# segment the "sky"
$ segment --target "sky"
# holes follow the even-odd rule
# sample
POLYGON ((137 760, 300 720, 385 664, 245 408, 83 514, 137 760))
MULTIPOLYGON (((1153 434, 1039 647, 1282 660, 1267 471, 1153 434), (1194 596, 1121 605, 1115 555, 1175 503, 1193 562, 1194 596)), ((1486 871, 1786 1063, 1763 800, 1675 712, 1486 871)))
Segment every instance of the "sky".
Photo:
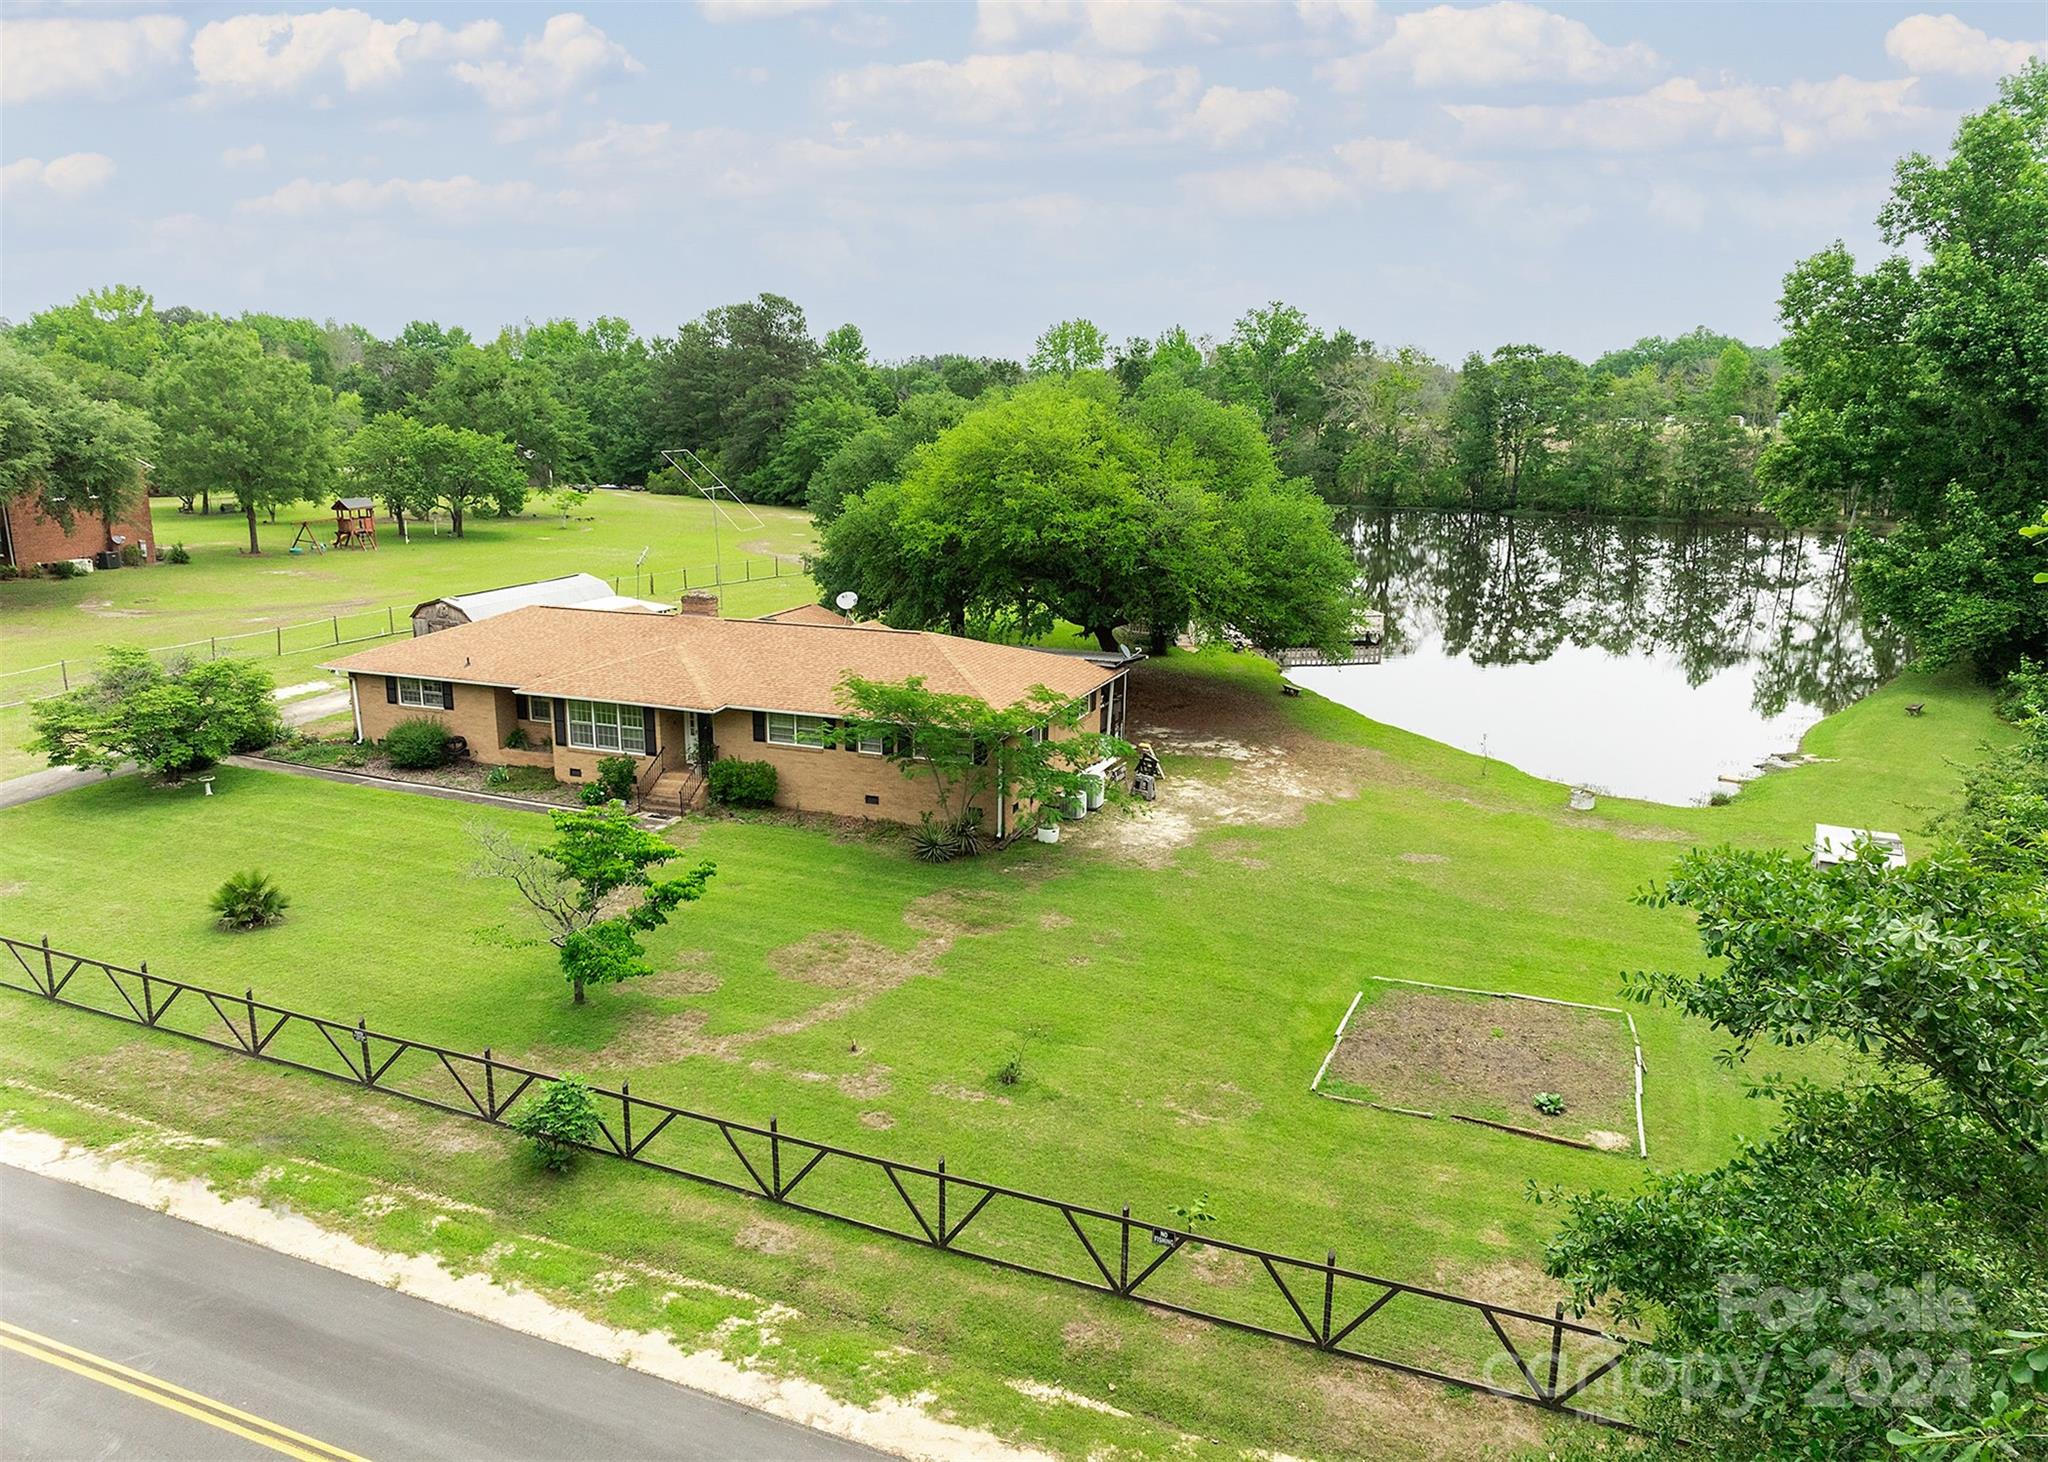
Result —
POLYGON ((1994 98, 1997 78, 2048 47, 2048 5, 1828 4, 1399 5, 1343 0, 1224 5, 1172 0, 1001 0, 881 4, 746 0, 688 5, 475 4, 256 9, 7 2, 0 17, 0 314, 14 320, 112 281, 142 285, 160 304, 353 320, 386 337, 417 317, 489 334, 517 320, 621 314, 646 335, 764 290, 795 298, 817 332, 852 320, 881 359, 945 350, 1022 357, 1048 322, 1085 315, 1118 339, 1179 326, 1221 338, 1245 310, 1277 298, 1386 347, 1412 344, 1445 359, 1519 340, 1583 355, 1703 324, 1761 343, 1776 339, 1777 286, 1793 262, 1839 238, 1864 258, 1883 250, 1874 221, 1900 154, 1944 149, 1959 117, 1994 98))

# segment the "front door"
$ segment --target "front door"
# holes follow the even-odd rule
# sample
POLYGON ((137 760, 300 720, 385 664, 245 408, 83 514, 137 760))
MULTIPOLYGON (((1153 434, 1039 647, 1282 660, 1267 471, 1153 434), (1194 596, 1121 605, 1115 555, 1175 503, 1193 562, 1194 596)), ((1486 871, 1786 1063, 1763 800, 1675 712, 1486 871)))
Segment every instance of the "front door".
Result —
POLYGON ((685 765, 690 768, 699 764, 699 716, 689 711, 683 714, 684 734, 683 748, 685 765))

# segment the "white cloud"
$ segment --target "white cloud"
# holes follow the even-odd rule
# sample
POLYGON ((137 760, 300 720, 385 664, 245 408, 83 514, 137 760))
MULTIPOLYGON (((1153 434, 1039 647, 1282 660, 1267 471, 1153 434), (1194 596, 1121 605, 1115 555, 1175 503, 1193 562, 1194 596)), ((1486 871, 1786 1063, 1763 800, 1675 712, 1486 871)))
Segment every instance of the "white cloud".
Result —
POLYGON ((872 65, 837 74, 828 82, 827 95, 834 105, 847 108, 876 107, 911 111, 928 123, 1002 127, 1020 131, 1046 130, 1077 122, 1126 123, 1184 112, 1193 100, 1200 81, 1192 68, 1163 69, 1130 60, 1043 51, 972 55, 956 62, 937 60, 872 65))
POLYGON ((504 32, 496 21, 475 21, 454 30, 433 22, 379 20, 357 9, 333 9, 302 14, 247 14, 208 23, 193 36, 192 59, 201 87, 216 95, 286 95, 337 84, 351 94, 397 82, 409 66, 487 55, 504 45, 504 32))
POLYGON ((835 0, 700 0, 699 9, 707 20, 717 24, 777 19, 830 9, 835 0))
POLYGON ((1296 0, 1296 8, 1304 26, 1316 33, 1347 33, 1355 40, 1368 40, 1379 28, 1381 23, 1376 0, 1296 0))
POLYGON ((1900 21, 1885 36, 1885 51, 1910 71, 1920 75, 1938 74, 1974 78, 1992 78, 2019 69, 2030 57, 2048 54, 2048 44, 1995 38, 1951 14, 1936 16, 1922 13, 1900 21))
POLYGON ((516 110, 540 105, 569 93, 612 71, 639 73, 646 68, 581 14, 567 13, 551 17, 540 34, 523 42, 516 58, 457 63, 451 70, 457 78, 476 89, 489 107, 502 110, 516 110))
POLYGON ((268 160, 267 147, 259 142, 243 146, 226 148, 221 155, 222 164, 230 168, 250 168, 260 166, 268 160))
POLYGON ((1363 89, 1375 75, 1404 75, 1418 87, 1485 86, 1532 82, 1561 82, 1590 85, 1646 79, 1664 68, 1655 51, 1637 42, 1609 45, 1583 23, 1517 0, 1502 0, 1474 10, 1445 5, 1396 17, 1391 35, 1374 49, 1320 66, 1317 74, 1344 92, 1363 89))
POLYGON ((177 62, 186 30, 186 21, 173 15, 151 15, 124 19, 41 18, 11 19, 0 26, 0 98, 10 105, 70 94, 111 95, 144 72, 177 62))
POLYGON ((1237 168, 1217 169, 1189 175, 1182 180, 1184 190, 1197 205, 1236 216, 1277 217, 1318 212, 1352 201, 1356 192, 1349 182, 1328 168, 1299 162, 1277 162, 1237 168))
POLYGON ((1804 154, 1830 143, 1875 136, 1889 127, 1926 117, 1912 78, 1872 82, 1844 76, 1829 81, 1770 86, 1741 83, 1713 86, 1678 77, 1638 94, 1589 100, 1562 106, 1453 105, 1446 109, 1472 140, 1495 145, 1583 149, 1606 152, 1643 152, 1712 145, 1778 148, 1804 154))
POLYGON ((0 168, 0 191, 19 193, 33 189, 40 189, 67 199, 79 197, 103 187, 114 175, 116 167, 112 159, 99 152, 65 154, 46 162, 36 158, 24 158, 0 168))
POLYGON ((1440 154, 1408 139, 1361 138, 1336 145, 1334 153, 1363 187, 1382 192, 1439 191, 1486 181, 1485 170, 1467 162, 1440 154))
POLYGON ((1358 202, 1370 194, 1439 192, 1455 187, 1470 187, 1476 199, 1489 199, 1499 193, 1484 168, 1433 152, 1406 139, 1360 138, 1331 148, 1334 165, 1296 159, 1194 173, 1182 179, 1183 187, 1198 203, 1232 214, 1306 214, 1358 202))
POLYGON ((1212 45, 1270 29, 1277 6, 1219 3, 1215 0, 978 0, 975 39, 980 44, 996 48, 1036 44, 1048 36, 1067 38, 1090 47, 1123 54, 1142 54, 1175 46, 1212 45))
POLYGON ((1276 87, 1250 91, 1224 86, 1208 87, 1186 121, 1186 130, 1217 148, 1226 148, 1260 140, 1285 126, 1296 110, 1297 100, 1290 92, 1276 87))
POLYGON ((528 180, 487 183, 465 174, 443 179, 352 179, 336 181, 294 180, 268 194, 238 204, 244 212, 302 219, 331 214, 366 216, 408 210, 448 223, 463 223, 512 215, 527 215, 544 200, 543 192, 528 180))
POLYGON ((1659 181, 1652 184, 1646 206, 1647 213, 1654 221, 1684 232, 1696 232, 1703 228, 1709 213, 1708 201, 1701 190, 1686 183, 1671 181, 1659 181))

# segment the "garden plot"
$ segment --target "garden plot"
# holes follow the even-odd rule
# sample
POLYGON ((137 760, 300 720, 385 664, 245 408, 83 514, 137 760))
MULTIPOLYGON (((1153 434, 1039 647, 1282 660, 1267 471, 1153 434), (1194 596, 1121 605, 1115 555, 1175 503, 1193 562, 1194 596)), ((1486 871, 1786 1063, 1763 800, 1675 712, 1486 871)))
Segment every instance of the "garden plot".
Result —
POLYGON ((1570 1144, 1623 1152, 1641 1152, 1639 1053, 1632 1022, 1624 1011, 1506 994, 1376 979, 1349 1010, 1313 1088, 1321 1094, 1416 1116, 1467 1121, 1570 1144))

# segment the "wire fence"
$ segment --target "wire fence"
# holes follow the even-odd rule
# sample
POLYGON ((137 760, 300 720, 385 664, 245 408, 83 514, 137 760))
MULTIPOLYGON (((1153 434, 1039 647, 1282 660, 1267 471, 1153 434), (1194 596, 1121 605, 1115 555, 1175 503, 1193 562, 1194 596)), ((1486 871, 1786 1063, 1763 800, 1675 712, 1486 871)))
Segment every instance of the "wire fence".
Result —
MULTIPOLYGON (((632 1093, 624 1081, 615 1089, 592 1084, 600 1135, 584 1149, 850 1225, 857 1229, 1347 1359, 1608 1425, 1627 1426, 1611 1414, 1628 1400, 1622 1365, 1636 1350, 1629 1339, 1565 1316, 1561 1303, 1548 1315, 1339 1266, 1334 1248, 1319 1260, 1233 1242, 1115 1210, 1031 1192, 949 1170, 943 1157, 931 1165, 889 1158, 785 1132, 773 1116, 763 1125, 691 1110, 632 1093)), ((0 987, 500 1126, 511 1125, 558 1077, 521 1064, 374 1030, 362 1018, 350 1024, 184 981, 1 935, 0 987)))
MULTIPOLYGON (((167 663, 177 659, 274 658, 357 644, 410 633, 413 602, 362 609, 296 623, 208 636, 168 645, 145 647, 145 653, 167 663)), ((805 570, 800 556, 774 554, 742 558, 737 565, 701 566, 656 570, 639 569, 605 577, 616 595, 653 598, 801 576, 805 570)), ((0 710, 63 694, 92 672, 90 659, 61 659, 44 664, 0 673, 0 710)))

